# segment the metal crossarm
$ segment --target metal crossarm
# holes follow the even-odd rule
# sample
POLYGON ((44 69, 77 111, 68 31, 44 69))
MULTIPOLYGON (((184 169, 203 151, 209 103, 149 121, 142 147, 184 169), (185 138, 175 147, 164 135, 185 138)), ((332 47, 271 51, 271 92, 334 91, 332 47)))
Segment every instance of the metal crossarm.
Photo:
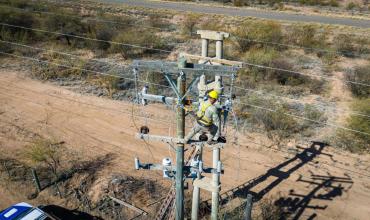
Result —
POLYGON ((134 60, 132 64, 135 67, 140 69, 141 70, 147 70, 160 72, 171 73, 180 73, 178 72, 182 71, 185 73, 189 73, 204 74, 208 72, 211 73, 216 73, 221 76, 227 77, 231 77, 232 74, 236 74, 237 72, 240 68, 239 67, 231 66, 211 65, 203 64, 192 64, 189 66, 185 66, 185 68, 179 68, 177 62, 154 61, 138 60, 134 60), (221 74, 223 73, 228 73, 226 74, 221 74))

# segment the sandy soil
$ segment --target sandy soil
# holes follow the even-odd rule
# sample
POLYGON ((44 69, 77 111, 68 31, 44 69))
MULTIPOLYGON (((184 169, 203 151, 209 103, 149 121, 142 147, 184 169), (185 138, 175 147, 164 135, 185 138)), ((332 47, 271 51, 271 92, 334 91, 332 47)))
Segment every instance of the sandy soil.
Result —
MULTIPOLYGON (((141 141, 135 139, 134 135, 140 126, 145 124, 149 126, 151 134, 167 135, 175 133, 174 114, 165 107, 155 104, 139 109, 128 103, 90 96, 79 95, 63 88, 33 80, 23 76, 19 73, 0 70, 0 151, 9 154, 19 154, 27 143, 23 140, 18 138, 19 129, 2 129, 11 125, 33 133, 65 142, 70 149, 88 158, 109 153, 113 153, 117 155, 112 164, 100 172, 101 178, 109 176, 113 173, 124 173, 138 177, 143 176, 156 179, 165 185, 169 185, 169 181, 161 179, 161 172, 134 171, 133 157, 137 156, 144 162, 160 162, 163 157, 168 156, 174 157, 174 152, 166 145, 152 142, 148 145, 141 141), (147 117, 136 117, 132 114, 147 117)), ((225 166, 225 174, 221 177, 222 187, 222 193, 227 192, 237 186, 242 185, 234 199, 235 203, 245 198, 241 188, 247 188, 259 195, 285 201, 284 204, 293 208, 303 219, 316 214, 317 219, 368 219, 370 212, 368 207, 370 194, 370 155, 360 156, 342 152, 331 147, 324 147, 322 151, 301 149, 292 144, 280 150, 266 147, 261 135, 256 134, 240 135, 236 136, 238 140, 236 144, 231 143, 234 137, 233 131, 229 129, 228 134, 229 144, 223 149, 221 158, 225 166), (257 178, 252 185, 250 181, 257 178)), ((6 191, 0 188, 0 209, 10 205, 15 200, 6 191)), ((211 165, 211 151, 205 150, 205 165, 211 165)), ((203 198, 207 199, 211 195, 202 191, 203 198)), ((309 143, 299 144, 304 148, 310 147, 309 143)))

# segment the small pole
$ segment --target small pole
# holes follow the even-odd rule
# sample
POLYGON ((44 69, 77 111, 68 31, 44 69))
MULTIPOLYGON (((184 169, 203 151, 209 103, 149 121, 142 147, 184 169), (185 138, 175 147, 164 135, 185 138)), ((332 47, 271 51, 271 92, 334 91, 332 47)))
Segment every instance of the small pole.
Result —
MULTIPOLYGON (((193 189, 193 195, 192 206, 192 210, 191 219, 194 220, 198 220, 199 207, 200 195, 200 188, 196 186, 194 186, 193 189)), ((198 146, 199 148, 199 155, 198 160, 201 161, 202 161, 203 146, 202 144, 198 146)), ((197 179, 199 179, 201 178, 201 174, 199 172, 197 175, 197 179)))
POLYGON ((248 194, 247 197, 247 201, 245 209, 244 218, 246 220, 252 220, 251 216, 252 212, 253 200, 253 196, 250 194, 248 194))
MULTIPOLYGON (((183 179, 184 155, 184 143, 178 143, 176 150, 176 198, 175 202, 176 210, 176 220, 184 220, 184 183, 183 179)), ((185 130, 185 111, 183 108, 184 101, 179 98, 183 98, 178 96, 178 101, 179 101, 177 109, 177 136, 180 140, 184 138, 185 130)), ((180 96, 184 96, 186 91, 186 82, 185 73, 181 72, 177 80, 177 86, 178 92, 180 96)), ((180 58, 178 63, 179 67, 185 67, 186 63, 185 59, 180 58)))
POLYGON ((33 167, 31 170, 32 172, 33 180, 35 184, 35 186, 38 192, 41 192, 41 185, 36 171, 33 167))
POLYGON ((208 57, 208 49, 209 39, 207 39, 203 38, 202 41, 202 52, 201 56, 204 57, 208 57))
MULTIPOLYGON (((213 220, 217 220, 218 218, 219 200, 219 190, 216 191, 218 192, 212 192, 212 202, 211 219, 213 220)), ((220 150, 218 147, 214 147, 213 150, 213 166, 214 170, 217 170, 220 158, 220 150)), ((220 181, 220 173, 216 172, 215 171, 212 175, 212 184, 217 187, 219 187, 220 181)))

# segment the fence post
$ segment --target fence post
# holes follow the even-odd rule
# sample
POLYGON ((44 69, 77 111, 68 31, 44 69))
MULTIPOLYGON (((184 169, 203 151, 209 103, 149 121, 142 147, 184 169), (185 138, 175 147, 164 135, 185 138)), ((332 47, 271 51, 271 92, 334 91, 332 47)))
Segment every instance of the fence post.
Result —
POLYGON ((33 167, 31 170, 32 172, 33 180, 35 184, 35 186, 38 192, 41 192, 41 187, 40 182, 36 171, 33 167))
POLYGON ((244 219, 247 220, 252 220, 251 216, 252 212, 253 200, 253 196, 250 194, 247 195, 247 199, 244 215, 244 219))

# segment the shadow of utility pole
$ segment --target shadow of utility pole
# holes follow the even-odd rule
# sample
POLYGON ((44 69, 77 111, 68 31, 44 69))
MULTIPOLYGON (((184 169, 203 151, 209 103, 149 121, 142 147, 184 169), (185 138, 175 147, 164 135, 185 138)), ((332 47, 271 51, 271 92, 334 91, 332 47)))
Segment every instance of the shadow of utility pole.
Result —
MULTIPOLYGON (((328 176, 316 175, 312 175, 310 180, 304 180, 301 174, 297 181, 298 182, 303 182, 308 184, 313 187, 310 192, 305 195, 296 193, 294 189, 291 189, 288 197, 282 197, 275 201, 275 205, 283 208, 283 216, 290 219, 297 220, 302 216, 303 212, 307 209, 319 210, 323 210, 327 208, 327 205, 322 206, 310 204, 312 200, 319 200, 332 201, 336 197, 342 196, 343 192, 346 192, 352 187, 353 183, 352 179, 349 176, 345 177, 341 177, 331 176, 329 173, 328 176), (320 191, 323 191, 324 189, 325 193, 321 195, 320 191)), ((315 212, 308 217, 308 219, 314 219, 317 215, 315 212)))
MULTIPOLYGON (((329 145, 319 142, 312 142, 311 146, 307 148, 303 148, 298 146, 296 147, 304 150, 297 154, 292 158, 280 164, 275 167, 270 169, 264 174, 258 177, 248 181, 236 187, 225 192, 220 195, 220 204, 223 205, 229 201, 235 198, 241 198, 245 199, 248 194, 252 194, 255 202, 260 200, 269 192, 275 187, 285 180, 288 179, 291 174, 310 162, 320 154, 328 156, 331 158, 334 156, 322 152, 325 147, 329 145), (276 179, 260 191, 255 192, 251 189, 266 181, 271 177, 275 177, 276 179), (283 171, 283 169, 294 163, 297 163, 292 167, 287 170, 288 171, 283 171)), ((207 200, 201 203, 202 214, 206 214, 210 209, 210 202, 211 201, 207 200)))

